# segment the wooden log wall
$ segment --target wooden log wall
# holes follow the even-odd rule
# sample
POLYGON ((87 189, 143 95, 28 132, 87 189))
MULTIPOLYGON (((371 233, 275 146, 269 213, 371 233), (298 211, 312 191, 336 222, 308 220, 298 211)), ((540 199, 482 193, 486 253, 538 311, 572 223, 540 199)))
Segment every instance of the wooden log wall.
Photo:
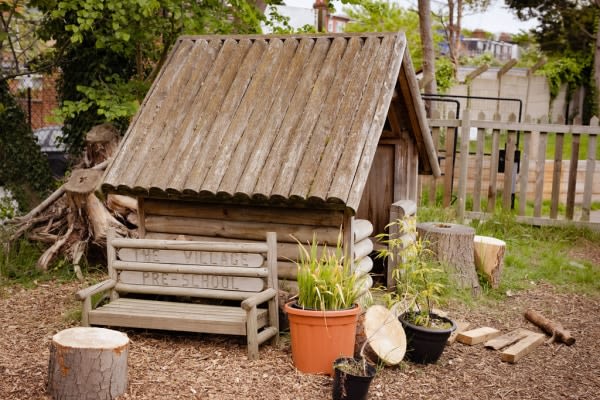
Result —
POLYGON ((560 118, 551 124, 546 119, 534 124, 527 116, 524 123, 519 123, 513 113, 506 119, 497 114, 491 120, 481 113, 473 120, 466 109, 460 118, 442 119, 436 114, 429 121, 436 146, 441 156, 444 176, 436 179, 430 179, 421 188, 427 192, 430 205, 434 203, 438 190, 443 192, 443 206, 449 206, 452 195, 457 198, 457 215, 469 218, 484 218, 495 211, 498 203, 505 209, 515 208, 518 220, 536 225, 558 225, 568 222, 600 230, 600 223, 590 223, 591 203, 600 201, 600 193, 597 189, 600 175, 597 163, 597 138, 600 133, 599 121, 597 117, 592 118, 590 125, 583 125, 578 121, 566 126, 560 118), (504 171, 498 172, 500 150, 505 150, 504 171), (476 143, 466 146, 467 142, 474 140, 469 129, 474 127, 477 135, 476 143), (582 143, 587 143, 587 153, 580 160, 579 155, 582 143), (517 148, 521 156, 518 171, 515 166, 514 158, 517 148), (452 156, 455 135, 459 141, 456 158, 452 156), (547 158, 549 138, 553 139, 554 146, 547 158), (472 208, 468 210, 466 197, 472 198, 472 208), (549 203, 549 212, 543 213, 544 201, 549 203), (459 156, 468 153, 468 157, 459 156), (561 213, 561 204, 565 211, 561 213))
POLYGON ((299 258, 299 243, 307 247, 315 235, 317 241, 327 243, 328 248, 335 248, 339 236, 352 238, 351 247, 344 243, 345 248, 351 249, 354 261, 353 268, 358 274, 367 276, 373 264, 369 256, 373 249, 373 244, 370 238, 374 227, 368 220, 356 219, 339 210, 215 204, 184 201, 139 198, 140 222, 140 235, 145 238, 160 239, 214 240, 231 242, 240 241, 258 241, 263 242, 267 231, 277 232, 278 276, 283 287, 295 288, 296 274, 296 262, 299 258))

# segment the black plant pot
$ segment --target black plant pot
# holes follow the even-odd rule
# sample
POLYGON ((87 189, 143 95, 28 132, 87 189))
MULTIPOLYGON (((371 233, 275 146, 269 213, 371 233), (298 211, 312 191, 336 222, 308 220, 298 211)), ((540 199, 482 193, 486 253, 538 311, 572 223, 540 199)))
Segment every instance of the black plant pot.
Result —
POLYGON ((333 400, 366 400, 370 384, 375 375, 376 371, 375 367, 370 364, 367 364, 366 373, 358 375, 346 370, 340 369, 339 366, 344 363, 353 362, 361 362, 353 358, 342 357, 335 360, 334 365, 333 400))
POLYGON ((450 335, 456 328, 456 324, 450 319, 431 313, 430 317, 436 319, 452 324, 450 328, 445 329, 427 328, 410 323, 405 318, 405 313, 398 318, 402 324, 406 334, 407 340, 407 347, 406 358, 413 362, 422 364, 435 363, 441 355, 445 347, 447 340, 450 335))

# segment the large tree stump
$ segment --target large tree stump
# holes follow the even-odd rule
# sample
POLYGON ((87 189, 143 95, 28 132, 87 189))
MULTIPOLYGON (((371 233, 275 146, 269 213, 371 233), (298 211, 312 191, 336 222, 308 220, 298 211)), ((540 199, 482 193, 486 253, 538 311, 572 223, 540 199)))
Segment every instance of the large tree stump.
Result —
POLYGON ((504 241, 492 237, 482 236, 474 236, 474 254, 476 267, 485 277, 490 284, 492 288, 498 288, 500 283, 500 278, 503 267, 503 263, 506 245, 504 241))
POLYGON ((127 367, 129 340, 126 334, 117 331, 101 328, 77 327, 64 330, 53 336, 50 348, 50 353, 47 390, 54 400, 77 400, 81 399, 94 400, 114 399, 125 392, 128 384, 127 367))
POLYGON ((457 224, 433 222, 417 223, 417 232, 421 239, 426 243, 428 248, 435 254, 437 260, 448 266, 450 276, 457 286, 462 289, 470 288, 475 295, 479 293, 479 283, 474 261, 474 250, 473 241, 475 234, 475 230, 470 227, 457 224))

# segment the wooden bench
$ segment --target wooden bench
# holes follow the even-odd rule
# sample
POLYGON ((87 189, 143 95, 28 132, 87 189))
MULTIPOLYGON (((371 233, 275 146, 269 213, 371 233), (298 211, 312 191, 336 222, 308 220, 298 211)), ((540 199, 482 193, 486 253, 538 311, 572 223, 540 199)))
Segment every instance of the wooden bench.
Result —
POLYGON ((268 232, 266 243, 257 242, 239 243, 175 240, 130 239, 116 238, 114 232, 109 232, 107 237, 108 279, 78 292, 75 296, 83 302, 82 326, 98 325, 237 335, 247 335, 248 359, 258 359, 258 345, 270 339, 278 340, 278 293, 276 233, 268 232), (96 308, 92 308, 92 296, 109 291, 110 302, 96 308), (203 301, 219 304, 200 304, 197 298, 212 299, 203 301), (155 295, 149 300, 147 295, 155 295), (267 307, 257 307, 266 303, 267 307))

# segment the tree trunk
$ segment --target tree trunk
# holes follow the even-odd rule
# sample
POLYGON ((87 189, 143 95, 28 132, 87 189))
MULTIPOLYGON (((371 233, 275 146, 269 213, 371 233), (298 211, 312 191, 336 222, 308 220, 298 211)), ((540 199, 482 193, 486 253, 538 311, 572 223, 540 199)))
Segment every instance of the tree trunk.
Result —
POLYGON ((128 375, 127 364, 129 340, 125 334, 112 330, 101 328, 77 327, 64 330, 53 336, 50 349, 47 390, 54 400, 103 399, 114 399, 126 391, 128 382, 128 375))
POLYGON ((435 76, 435 55, 432 31, 431 12, 431 7, 430 0, 418 0, 419 23, 423 53, 423 79, 425 83, 424 90, 424 94, 433 94, 437 93, 437 86, 435 76))
POLYGON ((475 262, 477 269, 481 271, 487 279, 492 288, 498 288, 500 283, 500 278, 503 267, 503 263, 506 245, 504 241, 492 237, 480 236, 474 236, 474 250, 475 262))
POLYGON ((417 231, 420 236, 426 243, 427 247, 433 251, 439 261, 447 265, 449 269, 449 273, 452 279, 460 289, 471 288, 474 295, 479 294, 479 284, 474 261, 474 248, 473 243, 475 232, 473 228, 467 226, 456 224, 432 222, 423 223, 417 224, 417 231))

